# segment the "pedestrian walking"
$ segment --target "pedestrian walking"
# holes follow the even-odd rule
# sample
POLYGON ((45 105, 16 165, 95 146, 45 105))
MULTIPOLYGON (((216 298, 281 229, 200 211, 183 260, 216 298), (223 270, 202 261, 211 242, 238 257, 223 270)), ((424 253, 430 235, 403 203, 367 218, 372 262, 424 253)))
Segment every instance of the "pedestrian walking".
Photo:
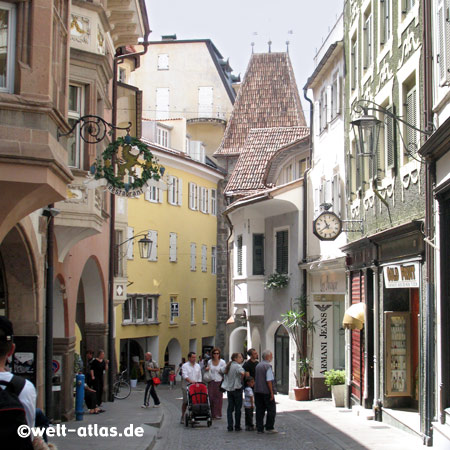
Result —
POLYGON ((141 408, 147 408, 149 405, 149 392, 154 402, 154 408, 159 407, 160 401, 157 395, 155 388, 155 384, 153 378, 158 376, 159 369, 158 364, 152 360, 152 355, 149 351, 145 354, 144 369, 145 376, 146 382, 146 387, 144 395, 144 402, 141 408))
POLYGON ((244 398, 245 420, 245 427, 246 431, 254 431, 253 417, 254 407, 254 394, 253 390, 254 384, 254 377, 247 377, 245 380, 244 398))
POLYGON ((93 389, 95 389, 97 398, 97 406, 100 407, 102 402, 104 381, 103 379, 105 373, 108 369, 108 365, 109 361, 104 359, 105 354, 104 350, 100 349, 97 354, 97 358, 94 358, 90 364, 90 369, 92 384, 93 389))
POLYGON ((188 352, 188 362, 184 363, 181 369, 182 377, 181 387, 183 399, 182 406, 182 414, 180 423, 184 425, 184 417, 187 406, 188 401, 187 396, 187 385, 190 384, 200 382, 202 381, 202 374, 200 366, 196 361, 196 352, 188 352))
POLYGON ((175 380, 175 373, 172 369, 169 373, 169 379, 170 389, 172 390, 174 386, 175 380))
POLYGON ((246 373, 246 377, 250 377, 255 378, 255 370, 258 363, 259 363, 258 358, 258 352, 253 348, 252 348, 247 351, 247 356, 248 354, 249 358, 243 365, 243 367, 246 373))
POLYGON ((223 374, 226 367, 226 364, 224 360, 220 358, 220 349, 216 347, 212 351, 212 358, 208 362, 205 372, 209 372, 211 381, 208 384, 208 391, 211 409, 212 419, 222 419, 223 392, 220 390, 223 379, 223 374))
POLYGON ((262 355, 262 361, 256 366, 255 375, 256 373, 254 389, 256 412, 256 427, 258 433, 264 433, 264 428, 268 434, 279 433, 274 427, 276 412, 276 406, 274 397, 275 391, 273 370, 271 364, 273 357, 271 350, 265 350, 262 355), (264 417, 267 411, 266 423, 264 427, 264 417))
POLYGON ((233 431, 233 425, 235 431, 241 431, 241 420, 242 398, 242 382, 245 372, 242 367, 243 359, 242 354, 238 353, 233 353, 231 357, 231 361, 227 363, 224 372, 224 379, 221 387, 227 391, 228 404, 227 411, 227 427, 228 431, 233 431), (234 424, 233 421, 233 412, 234 414, 234 424))
POLYGON ((84 370, 85 376, 85 381, 90 388, 93 388, 93 385, 91 377, 91 362, 93 361, 94 357, 94 351, 92 350, 87 350, 86 354, 85 363, 85 372, 84 370))

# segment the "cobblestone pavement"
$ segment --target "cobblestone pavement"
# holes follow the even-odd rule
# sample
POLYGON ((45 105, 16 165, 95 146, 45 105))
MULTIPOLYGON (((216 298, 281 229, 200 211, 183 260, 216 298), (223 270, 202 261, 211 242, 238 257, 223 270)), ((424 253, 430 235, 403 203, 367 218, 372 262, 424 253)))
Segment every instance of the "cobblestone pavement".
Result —
MULTIPOLYGON (((411 450, 424 448, 419 438, 385 424, 366 420, 357 416, 348 410, 334 407, 330 401, 295 402, 282 395, 277 396, 277 414, 275 427, 280 433, 275 435, 263 435, 245 431, 229 433, 226 429, 226 400, 224 399, 223 413, 224 419, 213 422, 211 427, 207 429, 206 422, 202 422, 193 429, 180 424, 181 393, 178 386, 172 391, 162 386, 159 391, 164 407, 164 419, 154 450, 197 449, 203 450, 228 449, 281 449, 286 450, 319 449, 323 450, 348 449, 406 449, 411 450)), ((244 421, 242 416, 242 427, 244 421)))

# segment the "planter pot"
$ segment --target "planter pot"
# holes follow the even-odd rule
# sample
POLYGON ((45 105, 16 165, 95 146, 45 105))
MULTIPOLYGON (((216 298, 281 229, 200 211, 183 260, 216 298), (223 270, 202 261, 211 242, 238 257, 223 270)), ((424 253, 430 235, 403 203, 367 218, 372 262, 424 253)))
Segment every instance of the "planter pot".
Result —
POLYGON ((332 397, 334 401, 336 407, 344 407, 345 405, 345 398, 346 388, 345 384, 341 384, 343 385, 335 385, 331 386, 332 397))
POLYGON ((304 387, 302 388, 296 388, 292 389, 294 390, 295 399, 298 401, 309 401, 310 399, 310 387, 304 387))
POLYGON ((133 389, 134 388, 137 386, 137 379, 130 379, 130 385, 133 389))

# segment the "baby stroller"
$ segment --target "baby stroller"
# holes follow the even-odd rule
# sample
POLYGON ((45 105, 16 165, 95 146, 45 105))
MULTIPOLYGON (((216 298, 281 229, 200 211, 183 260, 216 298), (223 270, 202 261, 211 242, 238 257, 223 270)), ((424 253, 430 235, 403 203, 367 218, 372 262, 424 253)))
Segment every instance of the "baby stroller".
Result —
POLYGON ((185 426, 188 427, 190 423, 193 428, 195 423, 200 420, 206 420, 209 428, 212 424, 212 419, 209 398, 206 384, 200 382, 187 385, 187 391, 188 403, 185 415, 185 426))

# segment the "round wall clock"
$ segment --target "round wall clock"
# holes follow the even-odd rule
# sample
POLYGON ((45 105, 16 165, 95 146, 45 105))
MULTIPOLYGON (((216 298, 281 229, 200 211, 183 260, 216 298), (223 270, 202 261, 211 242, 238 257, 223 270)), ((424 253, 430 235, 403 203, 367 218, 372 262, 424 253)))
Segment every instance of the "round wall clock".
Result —
POLYGON ((330 211, 324 211, 314 220, 313 225, 313 232, 319 239, 324 240, 333 240, 337 238, 342 230, 342 222, 340 218, 334 213, 330 211))

